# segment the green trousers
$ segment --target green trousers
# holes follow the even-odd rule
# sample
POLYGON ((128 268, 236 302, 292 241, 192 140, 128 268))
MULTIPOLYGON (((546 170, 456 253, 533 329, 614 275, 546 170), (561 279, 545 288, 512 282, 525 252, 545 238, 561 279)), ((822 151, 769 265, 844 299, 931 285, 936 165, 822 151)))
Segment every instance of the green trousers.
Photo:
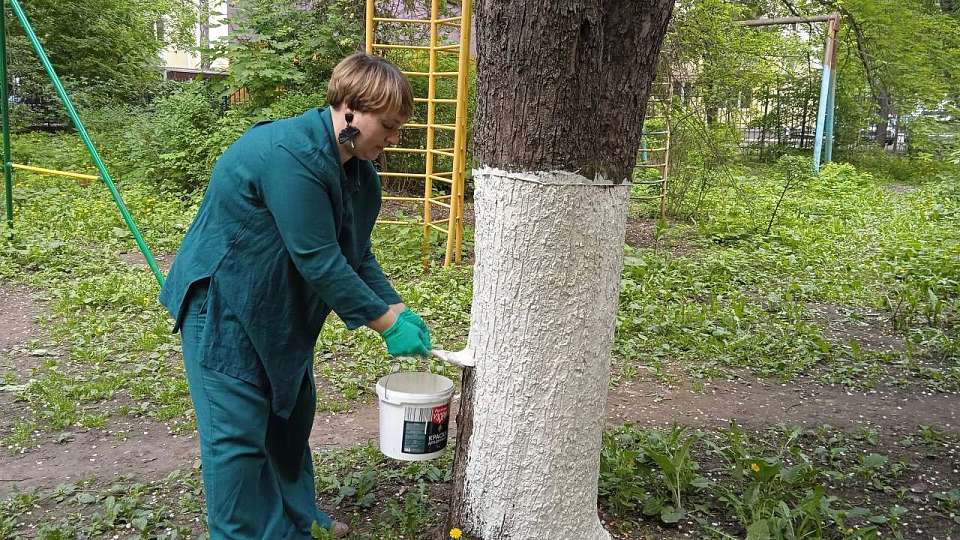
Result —
POLYGON ((292 539, 311 538, 310 530, 314 521, 326 529, 332 523, 329 517, 316 507, 313 466, 308 441, 314 418, 316 396, 314 383, 309 373, 304 377, 290 419, 284 419, 272 414, 270 389, 207 367, 224 365, 223 358, 210 358, 219 354, 235 354, 239 351, 253 351, 252 346, 238 346, 227 349, 211 346, 211 326, 206 320, 207 287, 201 284, 191 292, 182 326, 183 354, 190 393, 196 413, 200 444, 202 474, 207 510, 208 531, 212 540, 231 539, 292 539))

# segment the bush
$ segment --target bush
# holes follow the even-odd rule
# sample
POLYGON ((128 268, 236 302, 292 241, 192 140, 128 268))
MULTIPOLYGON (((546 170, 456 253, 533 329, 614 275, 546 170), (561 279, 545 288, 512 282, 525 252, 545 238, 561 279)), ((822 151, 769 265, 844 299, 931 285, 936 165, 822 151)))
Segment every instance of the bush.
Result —
POLYGON ((946 163, 932 159, 931 154, 919 154, 911 156, 891 154, 879 149, 874 149, 849 156, 848 160, 860 170, 869 172, 878 177, 902 183, 919 183, 937 176, 943 170, 946 163))
POLYGON ((126 156, 133 174, 145 177, 161 185, 183 192, 191 192, 205 187, 215 162, 226 149, 259 120, 285 118, 298 115, 310 109, 326 105, 324 92, 308 93, 287 92, 265 107, 260 108, 252 107, 224 109, 218 96, 212 87, 204 83, 187 83, 179 92, 156 101, 147 117, 139 124, 131 126, 126 137, 126 156))
POLYGON ((199 83, 187 83, 179 92, 156 101, 149 116, 144 124, 131 127, 131 135, 128 139, 128 158, 142 175, 158 183, 183 191, 192 191, 204 185, 219 154, 211 155, 212 136, 219 126, 222 130, 220 102, 205 84, 199 83))

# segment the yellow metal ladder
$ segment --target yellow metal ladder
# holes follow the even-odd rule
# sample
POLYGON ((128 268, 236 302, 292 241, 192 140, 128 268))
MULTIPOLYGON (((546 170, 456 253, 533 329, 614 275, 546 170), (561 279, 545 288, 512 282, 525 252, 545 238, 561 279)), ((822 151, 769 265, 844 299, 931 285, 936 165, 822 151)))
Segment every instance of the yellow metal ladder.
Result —
MULTIPOLYGON (((426 78, 427 95, 415 96, 415 104, 426 106, 426 111, 419 121, 412 121, 404 125, 404 130, 424 130, 424 137, 402 137, 400 147, 387 148, 381 175, 387 184, 391 179, 410 179, 423 182, 422 196, 405 193, 390 193, 393 189, 385 189, 383 200, 422 206, 422 219, 384 219, 378 223, 420 226, 423 232, 422 251, 424 268, 430 268, 431 235, 435 230, 445 237, 446 247, 443 261, 444 267, 462 260, 464 185, 466 158, 468 80, 470 63, 471 0, 462 0, 459 14, 448 16, 441 14, 441 0, 428 0, 430 18, 378 16, 375 0, 366 0, 366 53, 387 55, 410 79, 426 78), (386 25, 408 28, 428 30, 429 44, 378 42, 378 30, 386 25), (390 170, 391 156, 423 156, 423 165, 416 170, 390 170), (441 80, 456 80, 454 95, 441 96, 441 80), (457 70, 450 69, 440 54, 456 55, 457 70), (446 216, 437 218, 435 211, 446 216)), ((413 6, 407 13, 417 13, 418 6, 413 6)))
POLYGON ((671 133, 672 129, 671 116, 673 96, 673 82, 668 71, 662 73, 653 84, 647 106, 638 159, 633 181, 634 185, 649 186, 655 189, 659 187, 659 193, 641 192, 632 196, 632 200, 659 200, 659 214, 662 219, 666 217, 668 190, 668 183, 670 168, 671 133), (656 170, 659 177, 653 177, 646 171, 656 170))

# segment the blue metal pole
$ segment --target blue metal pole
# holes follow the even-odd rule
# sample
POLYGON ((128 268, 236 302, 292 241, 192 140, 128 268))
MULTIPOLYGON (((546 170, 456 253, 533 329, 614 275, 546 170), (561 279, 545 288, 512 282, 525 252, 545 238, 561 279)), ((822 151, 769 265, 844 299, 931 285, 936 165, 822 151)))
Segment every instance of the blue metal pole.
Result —
POLYGON ((824 65, 823 69, 820 96, 816 124, 813 164, 814 172, 818 172, 821 164, 821 157, 823 146, 825 122, 826 113, 829 95, 830 65, 824 65))
POLYGON ((832 162, 832 154, 834 138, 835 99, 836 83, 836 70, 831 70, 830 86, 825 123, 824 159, 824 163, 828 163, 832 162))
MULTIPOLYGON (((834 77, 835 65, 836 40, 839 21, 839 15, 833 14, 829 20, 829 25, 824 55, 820 97, 818 108, 814 149, 814 172, 819 172, 825 139, 825 132, 827 124, 828 105, 832 112, 832 105, 830 107, 832 82, 834 77)), ((830 133, 832 138, 832 125, 830 133)))

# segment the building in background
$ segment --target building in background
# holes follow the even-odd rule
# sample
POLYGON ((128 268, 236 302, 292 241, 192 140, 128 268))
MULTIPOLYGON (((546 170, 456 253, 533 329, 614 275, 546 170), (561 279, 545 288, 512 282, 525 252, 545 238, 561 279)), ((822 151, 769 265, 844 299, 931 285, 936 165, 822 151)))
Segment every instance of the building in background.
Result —
MULTIPOLYGON (((227 24, 227 20, 236 14, 237 0, 186 0, 193 4, 200 16, 200 20, 193 29, 194 42, 196 46, 196 50, 182 50, 174 46, 165 47, 161 52, 164 80, 191 80, 198 77, 211 78, 224 76, 228 65, 226 59, 221 58, 212 60, 200 52, 216 41, 226 39, 230 34, 231 27, 227 24)), ((164 26, 162 21, 157 24, 158 33, 164 33, 164 26)))

